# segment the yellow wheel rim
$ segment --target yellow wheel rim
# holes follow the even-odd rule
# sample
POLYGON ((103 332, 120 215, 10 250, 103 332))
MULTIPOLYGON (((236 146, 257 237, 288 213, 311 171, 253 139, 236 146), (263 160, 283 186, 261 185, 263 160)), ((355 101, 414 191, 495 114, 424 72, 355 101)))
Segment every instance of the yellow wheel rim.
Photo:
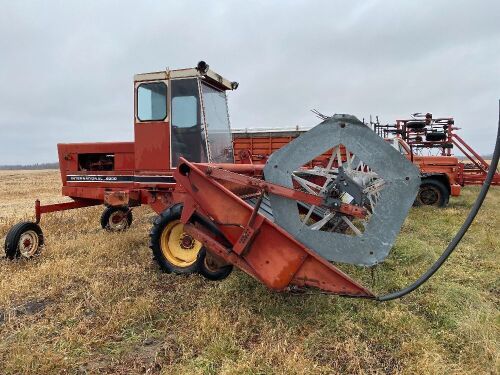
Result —
POLYGON ((162 233, 160 241, 161 250, 166 259, 172 264, 177 267, 187 267, 196 262, 197 256, 202 247, 202 244, 184 232, 184 226, 178 219, 167 224, 162 233))

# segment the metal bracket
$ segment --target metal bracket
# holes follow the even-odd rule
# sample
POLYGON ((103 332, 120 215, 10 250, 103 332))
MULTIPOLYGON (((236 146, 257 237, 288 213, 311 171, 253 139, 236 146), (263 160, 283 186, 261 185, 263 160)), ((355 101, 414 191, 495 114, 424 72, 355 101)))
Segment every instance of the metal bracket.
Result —
POLYGON ((233 251, 239 255, 243 255, 247 252, 259 230, 260 227, 264 221, 264 217, 262 215, 258 215, 258 212, 262 203, 264 196, 264 192, 262 191, 250 217, 250 218, 241 235, 233 247, 233 251))

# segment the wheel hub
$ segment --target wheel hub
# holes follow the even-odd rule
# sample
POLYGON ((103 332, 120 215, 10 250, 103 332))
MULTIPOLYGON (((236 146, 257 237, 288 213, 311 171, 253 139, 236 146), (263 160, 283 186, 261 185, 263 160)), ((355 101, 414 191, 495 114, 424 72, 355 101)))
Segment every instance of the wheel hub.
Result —
POLYGON ((126 213, 120 211, 116 211, 111 214, 109 218, 109 226, 111 230, 117 231, 124 230, 127 226, 128 225, 127 221, 127 217, 126 213))
POLYGON ((427 186, 420 191, 419 196, 422 203, 422 204, 427 205, 434 205, 438 203, 439 199, 439 192, 435 189, 431 187, 427 186))
POLYGON ((28 258, 34 255, 38 249, 39 243, 39 238, 36 232, 31 230, 22 234, 19 240, 18 245, 19 251, 22 256, 28 258))
POLYGON ((124 220, 124 216, 119 213, 117 213, 113 215, 111 219, 114 224, 118 224, 122 222, 124 220))
POLYGON ((195 244, 195 240, 189 235, 185 233, 182 233, 179 243, 182 249, 190 250, 194 248, 195 244))
POLYGON ((196 261, 198 253, 202 246, 200 242, 196 240, 186 233, 184 231, 184 226, 178 219, 169 223, 162 232, 160 245, 162 252, 167 259, 174 265, 178 267, 188 267, 196 261))
POLYGON ((343 202, 347 203, 356 204, 362 206, 364 203, 367 195, 363 193, 363 189, 362 185, 358 182, 350 178, 345 171, 343 166, 339 166, 337 170, 336 176, 329 177, 331 180, 325 188, 325 192, 324 195, 329 196, 335 198, 340 197, 346 199, 348 194, 350 202, 343 202))
POLYGON ((213 257, 206 256, 204 260, 205 267, 209 270, 211 271, 215 271, 219 269, 220 267, 213 257))

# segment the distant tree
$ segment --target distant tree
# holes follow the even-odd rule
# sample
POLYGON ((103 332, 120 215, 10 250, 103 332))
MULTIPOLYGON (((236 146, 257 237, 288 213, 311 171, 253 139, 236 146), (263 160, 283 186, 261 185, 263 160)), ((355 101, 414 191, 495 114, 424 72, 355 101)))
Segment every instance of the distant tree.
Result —
POLYGON ((39 163, 27 165, 0 165, 0 170, 34 170, 53 169, 58 169, 59 167, 59 163, 55 162, 53 163, 39 163))

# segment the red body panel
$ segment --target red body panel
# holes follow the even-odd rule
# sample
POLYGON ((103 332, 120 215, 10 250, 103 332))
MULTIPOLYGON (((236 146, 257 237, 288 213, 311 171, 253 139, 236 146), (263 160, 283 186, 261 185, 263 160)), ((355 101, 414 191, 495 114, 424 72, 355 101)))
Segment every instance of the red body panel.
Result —
MULTIPOLYGON (((460 177, 459 173, 460 165, 458 158, 450 156, 423 156, 413 155, 413 163, 418 166, 423 175, 445 175, 450 189, 450 194, 453 196, 459 196, 461 191, 460 177)), ((411 154, 407 157, 411 160, 411 154)))
POLYGON ((168 122, 148 122, 146 123, 136 123, 134 127, 135 141, 135 170, 137 174, 154 171, 155 172, 166 172, 171 170, 170 165, 170 134, 168 122))
POLYGON ((112 143, 85 143, 63 144, 58 144, 58 150, 60 169, 63 180, 63 186, 66 182, 66 174, 77 173, 88 174, 87 171, 82 171, 78 164, 78 155, 83 154, 114 154, 114 159, 115 161, 113 171, 119 173, 131 173, 134 169, 134 142, 116 142, 112 143))

